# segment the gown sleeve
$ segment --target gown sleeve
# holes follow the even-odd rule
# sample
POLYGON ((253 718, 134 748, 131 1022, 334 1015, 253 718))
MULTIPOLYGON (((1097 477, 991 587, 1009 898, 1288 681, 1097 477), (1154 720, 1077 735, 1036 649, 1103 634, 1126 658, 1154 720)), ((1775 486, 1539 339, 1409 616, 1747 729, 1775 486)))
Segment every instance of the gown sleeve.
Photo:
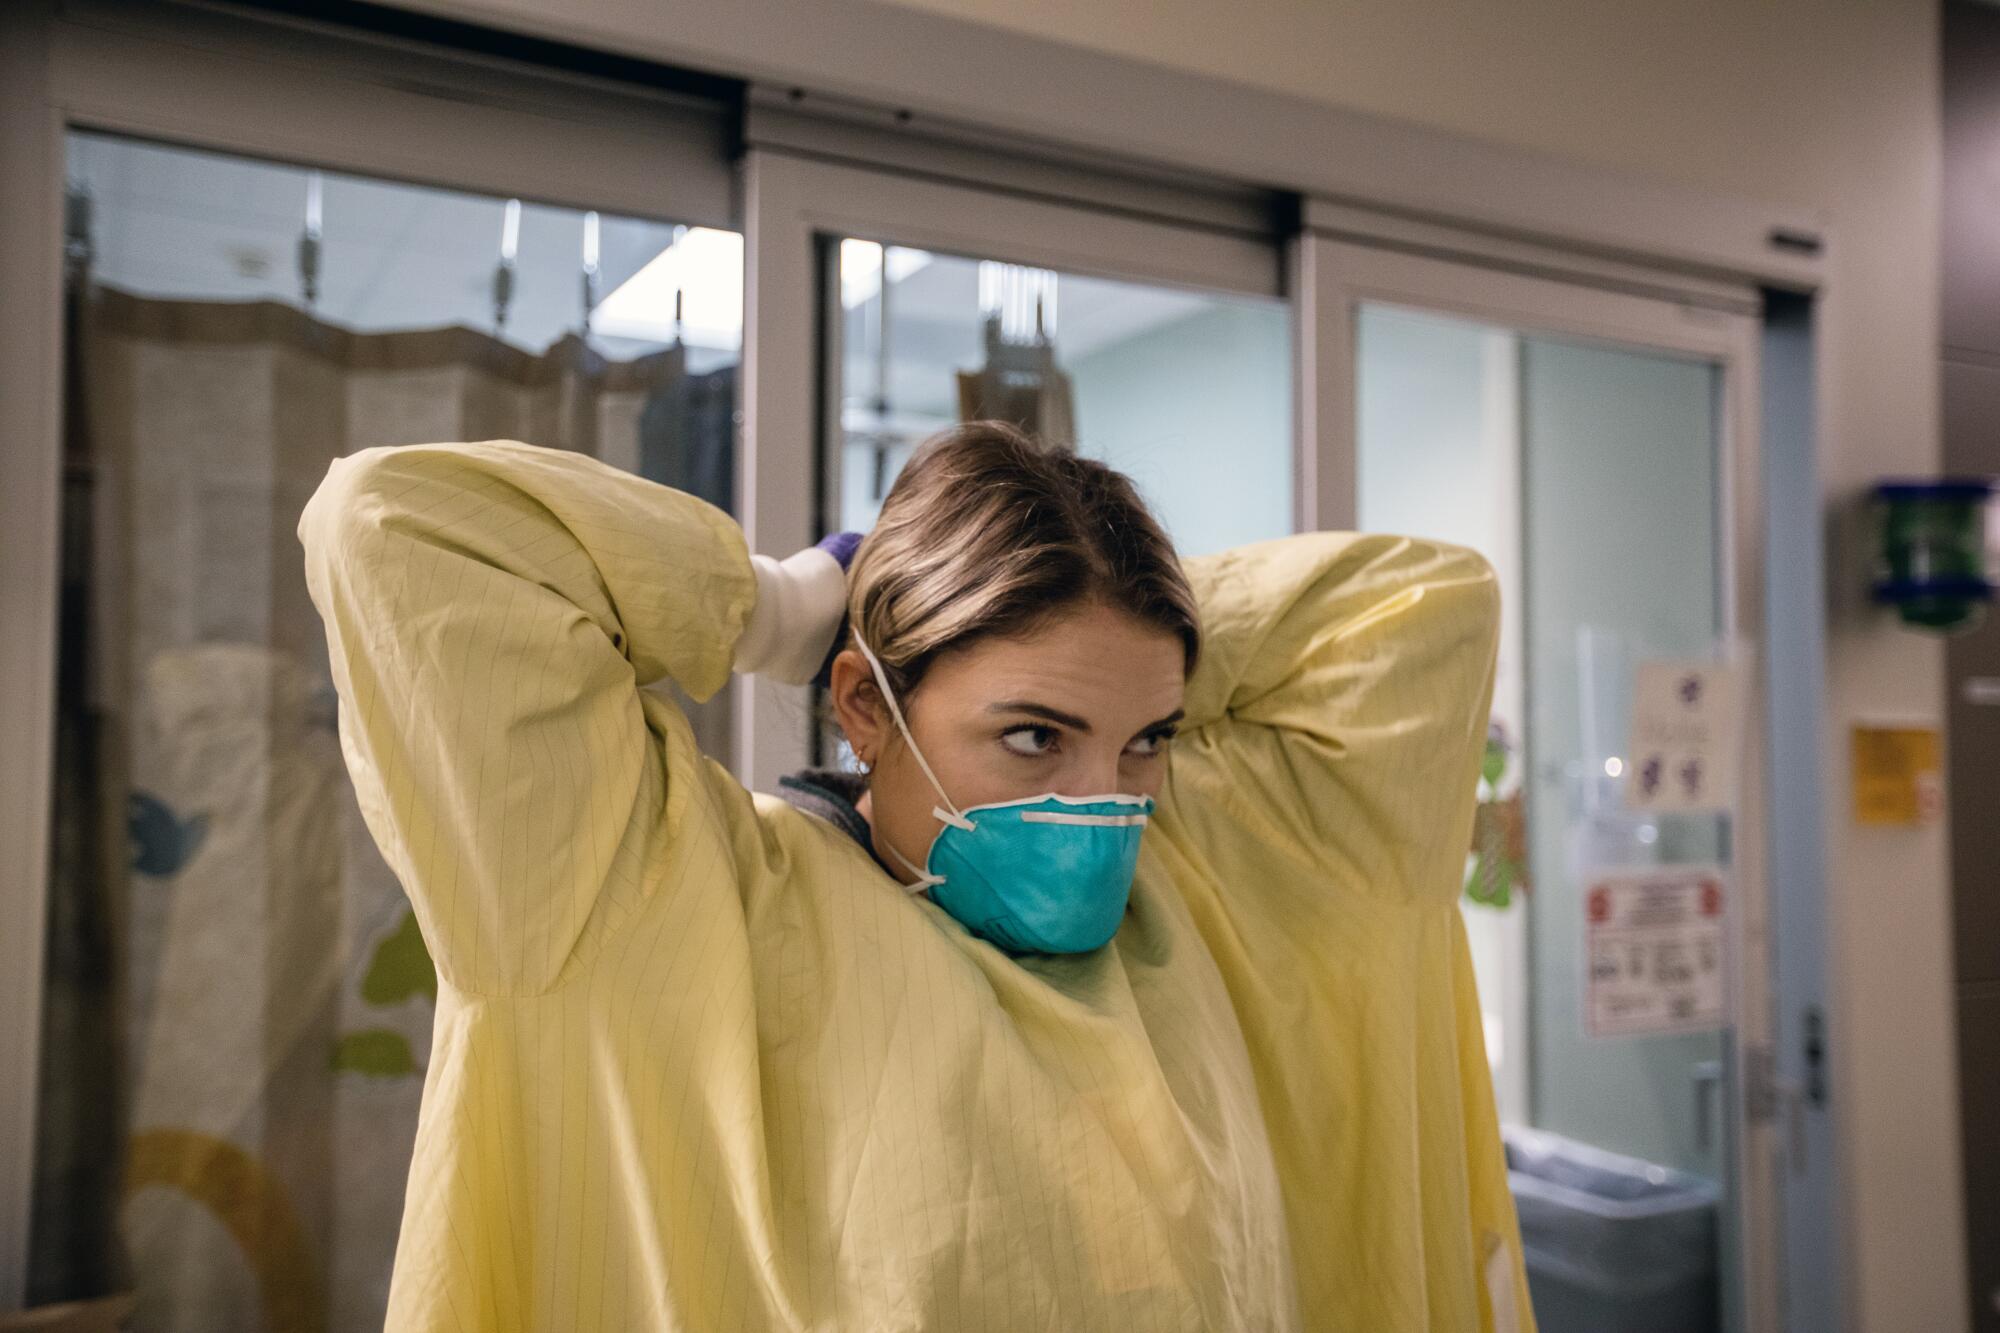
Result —
POLYGON ((409 895, 440 974, 462 992, 531 995, 555 985, 607 886, 636 894, 648 838, 658 837, 669 774, 665 746, 643 716, 638 686, 669 676, 698 701, 720 689, 755 601, 756 581, 740 530, 722 511, 581 454, 506 441, 370 448, 334 461, 298 521, 309 591, 325 625, 345 758, 369 829, 409 895))
POLYGON ((1228 816, 1258 829, 1265 843, 1321 880, 1331 877, 1381 893, 1452 901, 1462 885, 1478 769, 1487 731, 1499 622, 1498 583, 1487 561, 1471 550, 1432 541, 1373 535, 1309 534, 1245 547, 1187 565, 1204 623, 1203 661, 1188 688, 1186 744, 1176 744, 1176 777, 1187 749, 1190 769, 1226 769, 1201 797, 1226 804, 1228 816))
POLYGON ((1228 988, 1244 1033, 1285 1195, 1303 1310, 1311 1327, 1387 1329, 1447 1328, 1526 1333, 1533 1325, 1464 923, 1459 907, 1494 678, 1499 616, 1496 576, 1480 555, 1451 545, 1398 537, 1311 533, 1188 562, 1206 639, 1149 844, 1179 890, 1228 988))

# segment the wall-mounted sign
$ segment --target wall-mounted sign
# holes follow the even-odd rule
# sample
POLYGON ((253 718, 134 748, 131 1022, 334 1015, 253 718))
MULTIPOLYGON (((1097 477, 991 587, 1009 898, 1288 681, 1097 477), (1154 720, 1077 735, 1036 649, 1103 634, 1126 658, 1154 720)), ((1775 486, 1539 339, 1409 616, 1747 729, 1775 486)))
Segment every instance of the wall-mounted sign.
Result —
POLYGON ((1944 801, 1939 732, 1936 728, 1856 725, 1852 732, 1852 755, 1854 820, 1858 825, 1881 827, 1917 827, 1932 823, 1941 815, 1944 801))
POLYGON ((1735 801, 1741 745, 1740 674, 1733 665, 1700 661, 1652 661, 1639 663, 1635 671, 1629 761, 1626 773, 1626 804, 1630 809, 1652 811, 1728 811, 1735 801))
POLYGON ((1585 971, 1584 1024, 1589 1037, 1616 1037, 1711 1030, 1729 1023, 1726 939, 1728 881, 1723 871, 1712 867, 1662 867, 1642 870, 1607 870, 1584 880, 1585 971))

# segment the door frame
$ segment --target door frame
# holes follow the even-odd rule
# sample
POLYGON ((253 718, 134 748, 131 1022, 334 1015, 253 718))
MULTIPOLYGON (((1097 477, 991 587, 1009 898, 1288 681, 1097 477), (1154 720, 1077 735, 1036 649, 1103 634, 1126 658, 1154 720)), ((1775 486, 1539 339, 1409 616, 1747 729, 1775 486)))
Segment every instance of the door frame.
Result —
POLYGON ((1493 255, 1449 254, 1393 236, 1379 245, 1308 228, 1293 245, 1300 285, 1297 318, 1313 339, 1302 347, 1300 420, 1311 425, 1317 448, 1302 452, 1318 469, 1300 495, 1337 524, 1354 525, 1358 493, 1356 320, 1363 303, 1443 313, 1532 334, 1600 341, 1712 362, 1720 374, 1717 530, 1721 548, 1722 623, 1744 670, 1744 762, 1732 841, 1738 947, 1732 953, 1736 1039, 1726 1044, 1731 1068, 1727 1166, 1735 1183, 1722 1242, 1735 1230, 1745 1326, 1759 1333, 1780 1328, 1783 1314, 1782 1136, 1769 1064, 1776 1029, 1767 836, 1768 683, 1762 651, 1766 624, 1759 292, 1712 281, 1678 291, 1660 276, 1629 271, 1555 274, 1493 255))

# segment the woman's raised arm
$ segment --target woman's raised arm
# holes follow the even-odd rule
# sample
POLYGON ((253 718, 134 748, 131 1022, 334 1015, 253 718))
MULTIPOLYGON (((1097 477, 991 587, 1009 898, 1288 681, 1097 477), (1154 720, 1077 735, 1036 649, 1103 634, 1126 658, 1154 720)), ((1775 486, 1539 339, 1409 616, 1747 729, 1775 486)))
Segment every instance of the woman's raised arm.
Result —
POLYGON ((636 880, 661 817, 668 783, 663 747, 643 718, 637 685, 668 675, 697 700, 721 688, 756 600, 756 579, 738 526, 711 505, 578 454, 507 441, 372 448, 335 461, 298 521, 309 590, 326 628, 345 756, 370 830, 409 894, 441 974, 461 991, 526 995, 555 984, 609 880, 636 880))
POLYGON ((1188 690, 1186 736, 1176 746, 1175 781, 1204 778, 1201 802, 1220 806, 1220 816, 1250 826, 1271 850, 1368 890, 1451 901, 1460 888, 1491 698, 1499 613, 1497 582, 1488 562, 1471 550, 1426 540, 1374 535, 1306 534, 1186 562, 1203 621, 1203 658, 1188 690))

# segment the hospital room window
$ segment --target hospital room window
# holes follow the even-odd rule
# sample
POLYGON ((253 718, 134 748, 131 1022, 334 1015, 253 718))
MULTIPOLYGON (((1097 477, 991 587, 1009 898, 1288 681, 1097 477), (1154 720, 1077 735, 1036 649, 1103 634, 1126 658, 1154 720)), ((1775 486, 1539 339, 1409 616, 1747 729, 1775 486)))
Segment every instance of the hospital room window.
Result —
POLYGON ((829 531, 868 529, 903 463, 923 439, 962 420, 1005 419, 1050 444, 1070 445, 1131 475, 1183 555, 1199 555, 1291 532, 1293 523, 1292 357, 1288 308, 1281 299, 1185 289, 1053 270, 848 237, 830 245, 840 307, 829 352, 837 398, 824 429, 822 525, 829 531))
MULTIPOLYGON (((744 245, 734 230, 443 189, 80 131, 67 138, 64 522, 49 940, 29 1303, 128 1291, 136 1327, 380 1329, 429 1050, 436 978, 408 902, 364 824, 343 763, 323 625, 308 597, 295 525, 332 459, 372 446, 506 437, 581 452, 733 509, 744 245)), ((690 712, 702 746, 726 764, 730 740, 727 696, 690 712)))
MULTIPOLYGON (((825 532, 869 530, 902 466, 925 439, 962 421, 999 418, 1045 444, 1073 447, 1130 475, 1184 557, 1289 534, 1293 529, 1292 355, 1289 309, 1282 299, 1169 287, 956 255, 854 237, 828 238, 823 252, 831 274, 827 381, 837 387, 821 429, 820 524, 825 532)), ((821 761, 849 767, 853 757, 822 707, 811 742, 821 761)))

